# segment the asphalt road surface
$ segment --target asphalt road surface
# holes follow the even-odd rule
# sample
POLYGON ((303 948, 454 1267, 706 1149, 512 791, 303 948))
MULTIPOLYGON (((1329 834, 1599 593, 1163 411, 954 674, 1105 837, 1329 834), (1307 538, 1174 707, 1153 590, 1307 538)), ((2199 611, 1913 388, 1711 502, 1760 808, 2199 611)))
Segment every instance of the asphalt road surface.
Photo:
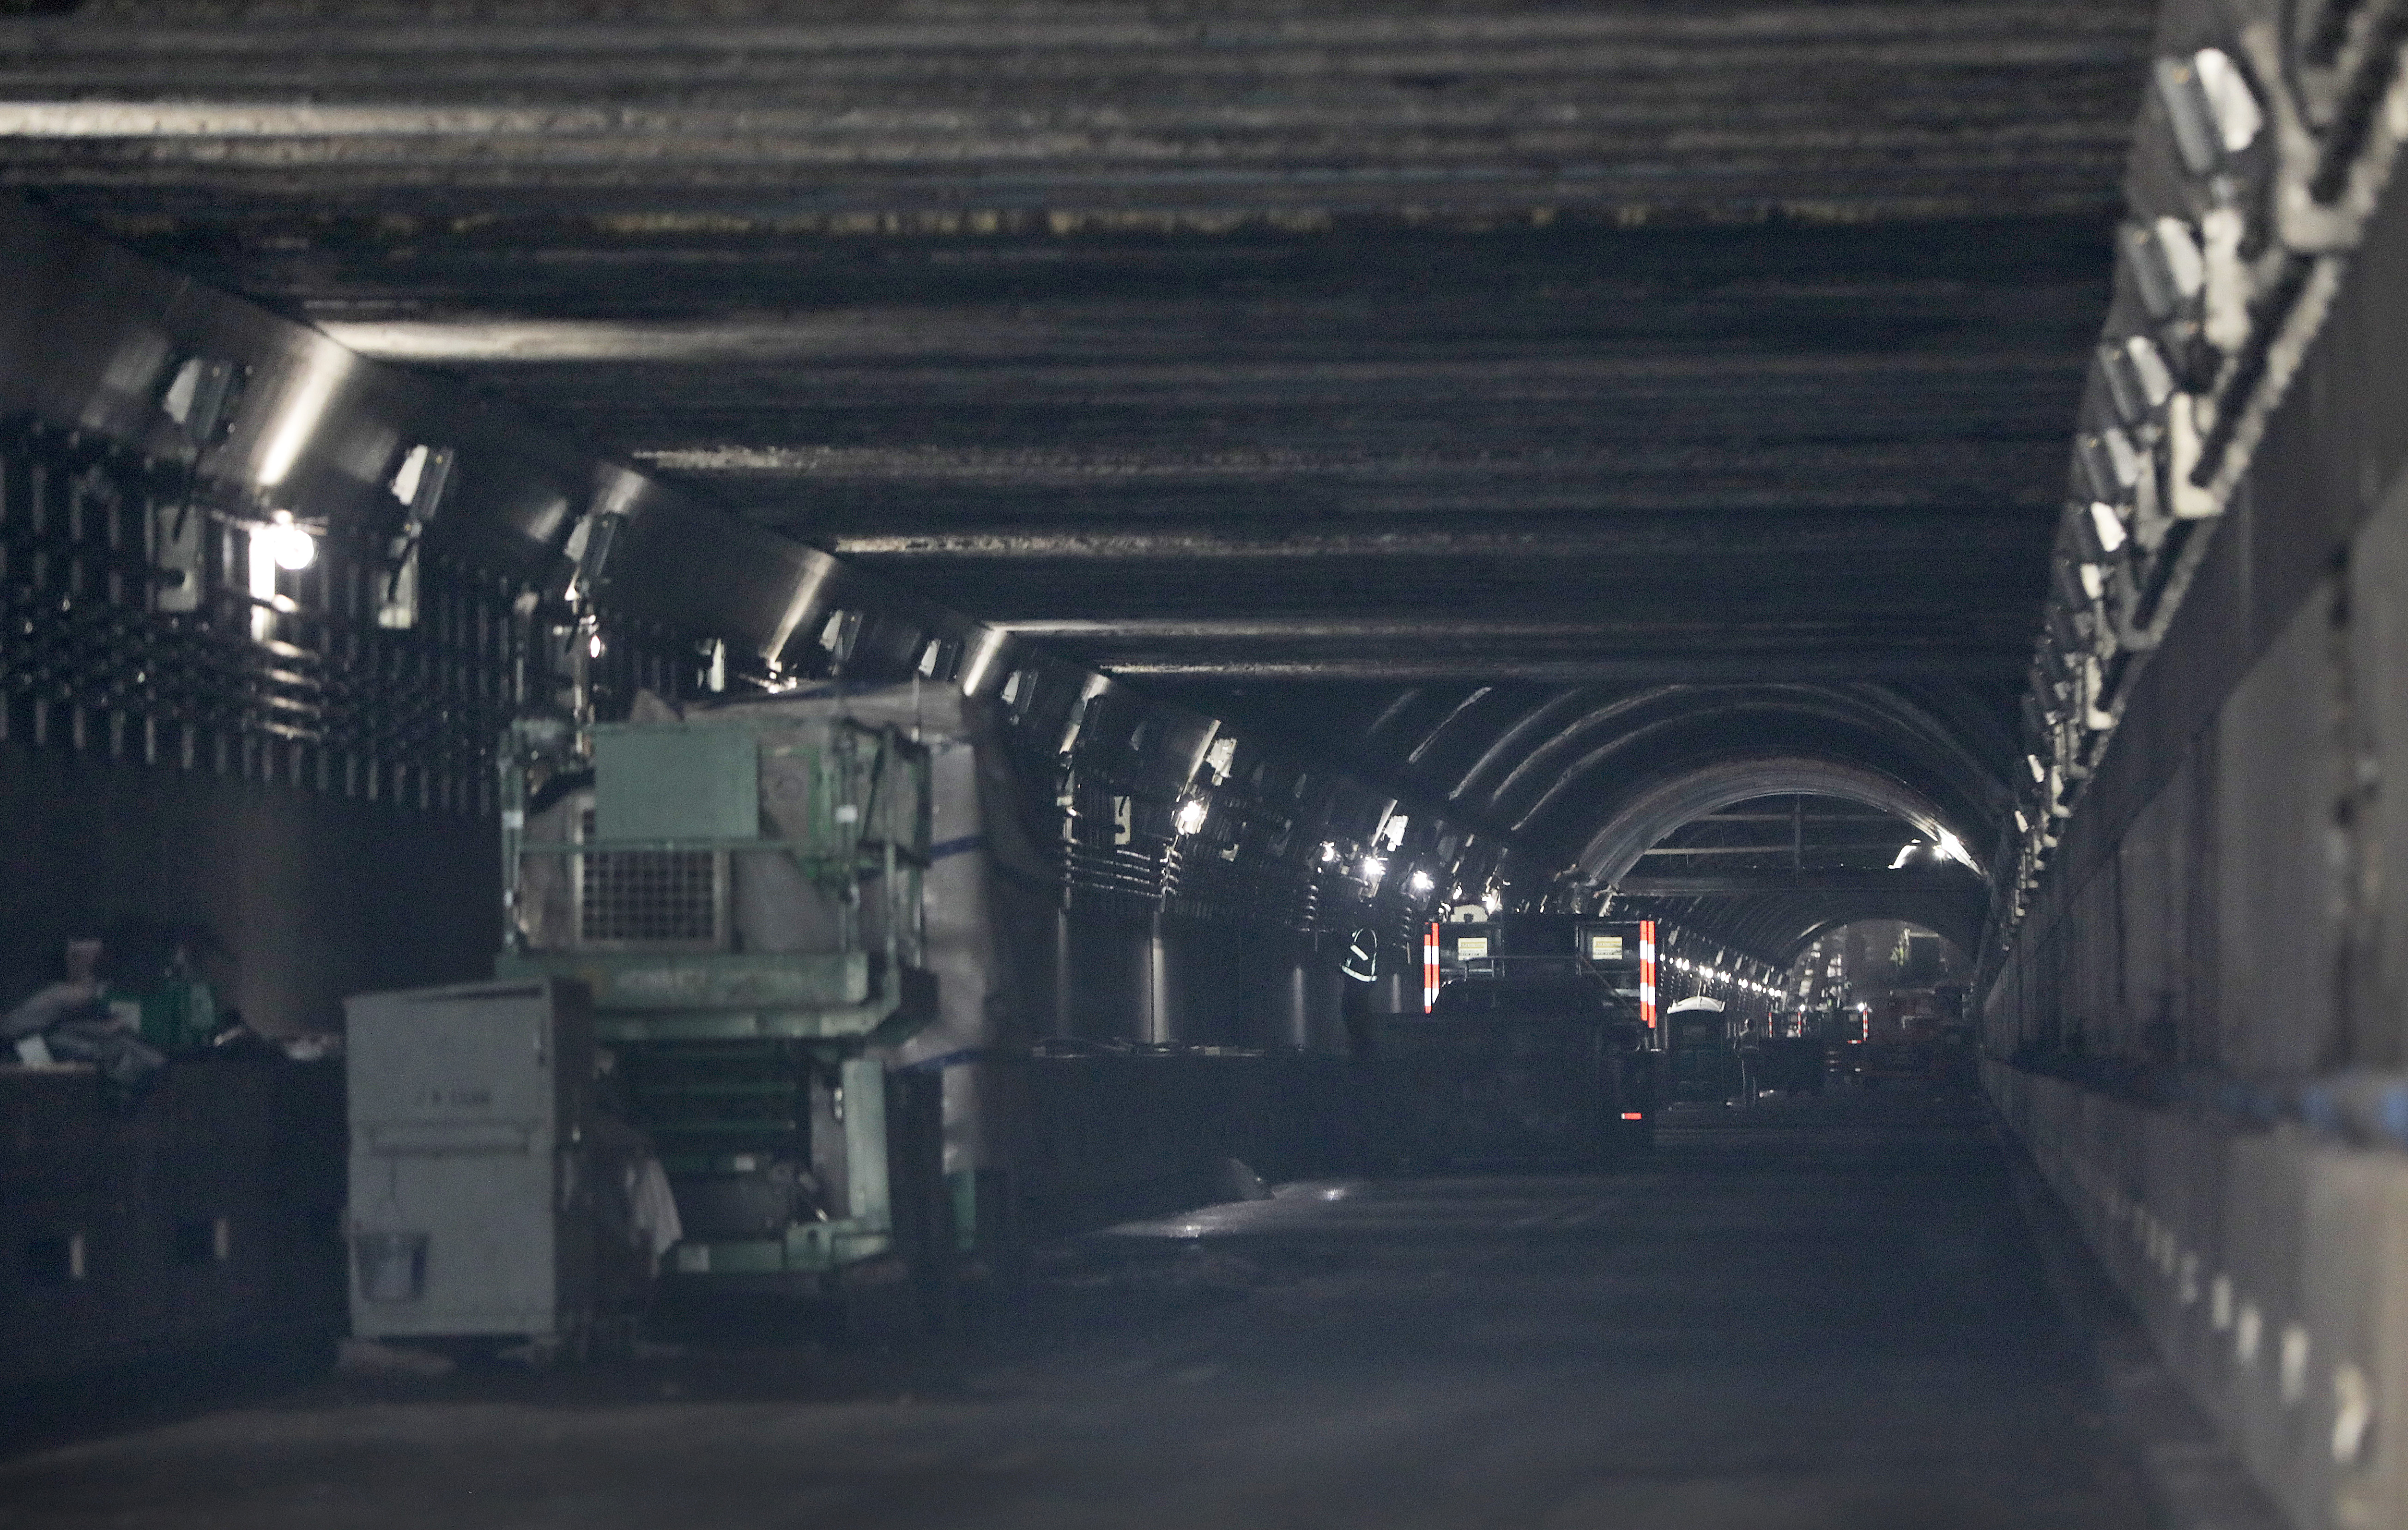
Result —
POLYGON ((0 1526, 410 1530, 947 1526, 973 1530, 1282 1530, 1609 1527, 1627 1530, 1971 1530, 2032 1526, 2139 1530, 2147 1521, 2101 1429, 2075 1342, 2053 1306, 2013 1205, 2002 1155, 1970 1097, 1853 1091, 1748 1111, 1700 1106, 1669 1125, 1658 1152, 1611 1174, 1330 1181, 1117 1231, 1052 1253, 1025 1301, 990 1316, 981 1333, 867 1352, 770 1331, 702 1333, 618 1364, 538 1373, 495 1364, 440 1378, 337 1378, 280 1396, 104 1431, 0 1461, 0 1526))

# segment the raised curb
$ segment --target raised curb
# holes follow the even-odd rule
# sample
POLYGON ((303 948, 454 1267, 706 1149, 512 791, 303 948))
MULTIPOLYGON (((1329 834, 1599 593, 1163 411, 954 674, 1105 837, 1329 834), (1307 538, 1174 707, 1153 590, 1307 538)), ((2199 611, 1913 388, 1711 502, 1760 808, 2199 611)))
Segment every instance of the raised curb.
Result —
POLYGON ((2165 1530, 2295 1530, 2161 1361, 2150 1337, 2080 1234, 2079 1229, 2013 1133, 1997 1126, 2008 1162, 2014 1192, 2052 1293, 2076 1331, 2076 1339, 2099 1383, 2111 1430, 2134 1468, 2154 1520, 2165 1530))

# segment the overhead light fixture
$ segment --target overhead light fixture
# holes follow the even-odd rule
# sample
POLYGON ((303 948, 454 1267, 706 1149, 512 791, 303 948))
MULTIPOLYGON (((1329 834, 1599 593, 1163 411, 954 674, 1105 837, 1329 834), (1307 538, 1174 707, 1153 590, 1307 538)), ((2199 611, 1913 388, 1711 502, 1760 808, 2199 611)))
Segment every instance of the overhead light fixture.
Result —
POLYGON ((406 455, 388 485, 389 493, 401 504, 407 506, 414 501, 423 482, 430 459, 430 448, 423 443, 413 446, 406 455))
POLYGON ((1181 803, 1175 817, 1175 829, 1180 835, 1194 835, 1201 830, 1208 816, 1208 807, 1200 799, 1191 798, 1181 803))
POLYGON ((1383 875, 1388 866, 1385 859, 1376 856, 1366 856, 1361 861, 1359 869, 1364 881, 1376 884, 1383 875))
POLYGON ((2228 54, 2211 47, 2193 55, 2193 65, 2222 148, 2229 153, 2243 153, 2255 141, 2265 122, 2263 112, 2245 77, 2228 54))
POLYGON ((1940 832, 1937 852, 1941 858, 1957 862, 1970 870, 1976 869, 1970 854, 1962 843, 1952 831, 1942 829, 1940 832))
POLYGON ((2173 391, 2173 380, 2171 371, 2153 341, 2147 336, 2133 336, 2126 341, 2124 349, 2142 385, 2144 396, 2152 408, 2162 407, 2173 391))
POLYGON ((264 545, 277 566, 289 571, 305 570, 314 563, 317 554, 316 539, 308 528, 295 522, 290 511, 274 512, 270 521, 253 534, 262 538, 264 545))
POLYGON ((1911 842, 1901 846, 1888 869, 1893 871, 1904 868, 1915 850, 1922 847, 1919 842, 1911 842))
POLYGON ((1324 842, 1320 846, 1319 860, 1325 864, 1335 862, 1339 858, 1339 852, 1333 842, 1324 842))
POLYGON ((1417 871, 1412 874, 1408 884, 1409 889, 1416 895, 1426 895, 1433 889, 1434 884, 1431 877, 1425 872, 1417 871))
POLYGON ((1214 786, 1226 780, 1231 772, 1238 742, 1234 736, 1224 735, 1215 739, 1207 752, 1203 763, 1212 773, 1214 786))
POLYGON ((2119 550, 2127 539, 2127 530, 2121 518, 2114 508, 2102 500, 2093 500, 2088 508, 2098 540, 2103 552, 2112 555, 2119 550))
POLYGON ((1501 911, 1501 896, 1493 888, 1484 893, 1481 901, 1484 907, 1492 914, 1501 911))

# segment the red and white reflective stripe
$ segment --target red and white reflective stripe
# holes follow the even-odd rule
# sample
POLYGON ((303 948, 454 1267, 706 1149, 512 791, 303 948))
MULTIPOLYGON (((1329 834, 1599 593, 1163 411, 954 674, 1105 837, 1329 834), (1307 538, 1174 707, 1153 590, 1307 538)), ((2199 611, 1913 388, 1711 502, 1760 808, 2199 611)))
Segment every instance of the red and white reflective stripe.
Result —
POLYGON ((1426 926, 1424 944, 1424 1009, 1426 1014, 1433 1010, 1440 985, 1440 927, 1435 921, 1426 926))
POLYGON ((1647 1028, 1654 1029, 1657 1023, 1656 968, 1656 928, 1654 920, 1641 920, 1640 927, 1640 992, 1642 1021, 1647 1028))

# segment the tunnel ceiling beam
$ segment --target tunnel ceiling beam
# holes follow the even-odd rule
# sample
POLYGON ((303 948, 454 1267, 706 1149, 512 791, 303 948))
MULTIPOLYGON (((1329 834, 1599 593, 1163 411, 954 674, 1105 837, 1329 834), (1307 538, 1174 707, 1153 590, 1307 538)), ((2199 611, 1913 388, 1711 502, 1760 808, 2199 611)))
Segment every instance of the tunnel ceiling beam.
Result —
POLYGON ((721 197, 795 221, 884 213, 957 227, 1021 211, 1169 230, 1234 207, 1319 217, 1352 209, 1480 215, 1505 209, 1641 206, 1662 216, 1755 218, 1774 208, 1833 220, 1978 215, 2003 183, 2028 205, 2092 206, 2101 167, 2120 161, 2151 7, 2047 3, 1572 10, 1532 5, 1211 7, 1196 17, 1042 4, 870 16, 808 14, 747 22, 528 24, 482 18, 344 15, 344 6, 228 25, 222 6, 153 0, 143 29, 102 20, 14 28, 13 91, 0 131, 42 142, 47 161, 95 191, 200 166, 231 192, 265 201, 313 195, 335 207, 436 184, 455 206, 551 204, 579 209, 721 197))
POLYGON ((1173 15, 1042 1, 888 14, 790 7, 767 22, 516 24, 454 7, 398 21, 388 0, 316 0, 306 18, 198 0, 154 0, 102 14, 0 19, 0 179, 191 275, 322 327, 364 354, 461 381, 665 486, 885 576, 915 598, 1268 733, 1491 825, 1531 824, 1544 871, 1573 861, 1629 788, 1719 758, 1718 714, 1759 753, 1839 757, 1905 784, 1985 854, 2015 751, 2014 697, 2044 581, 2071 405, 2099 331, 2122 170, 2156 22, 2151 1, 1582 8, 1499 0, 1205 4, 1173 15))
POLYGON ((2060 478, 2067 406, 2105 296, 2099 276, 2153 14, 2148 4, 1776 5, 1747 13, 1591 11, 1517 4, 1206 6, 1177 21, 1073 5, 963 6, 945 16, 551 28, 458 15, 227 21, 222 6, 157 0, 138 27, 79 17, 1 24, 0 176, 185 269, 306 317, 366 355, 443 369, 565 424, 607 454, 983 620, 1080 622, 1078 654, 1105 671, 1262 693, 1327 681, 1367 689, 1489 673, 1569 685, 1641 676, 1990 679, 2023 659, 2060 478), (1429 613, 1484 612, 1597 629, 1586 650, 1526 655, 1379 625, 1429 613), (1215 616, 1363 621, 1283 657, 1116 624, 1215 616), (1709 605, 1781 624, 1740 657, 1679 668, 1677 614, 1709 605))
POLYGON ((1383 519, 1376 528, 1250 529, 1214 517, 1166 520, 1159 512, 1134 523, 944 528, 948 507, 933 504, 920 527, 884 532, 847 532, 829 539, 832 552, 865 559, 924 556, 1013 562, 1246 562, 1292 558, 1386 559, 1486 557, 1677 558, 1715 560, 1718 566, 1747 560, 1784 560, 1794 573, 1797 558, 1909 556, 1960 560, 2021 554, 2030 536, 2009 503, 1991 502, 1992 514, 1971 518, 1957 512, 1870 507, 1852 496, 1822 515, 1794 518, 1732 512, 1660 514, 1627 512, 1607 517, 1573 512, 1500 526, 1495 521, 1383 519))
POLYGON ((2015 672, 1989 653, 1903 656, 1885 647, 1800 653, 1771 646, 1702 657, 1669 643, 1658 649, 1612 656, 1536 658, 1516 650, 1405 657, 1216 656, 1186 647, 1158 656, 1114 649, 1105 655, 1082 645, 1098 666, 1115 674, 1249 682, 1348 682, 1399 686, 1437 681, 1522 680, 1568 685, 1598 683, 1628 685, 1652 680, 1707 686, 1769 678, 1791 682, 1842 682, 1914 675, 1995 679, 2015 672))
POLYGON ((1894 871, 1808 870, 1801 873, 1772 871, 1699 873, 1656 873, 1624 876, 1616 886, 1620 893, 1634 897, 1734 897, 1773 893, 1872 892, 1969 894, 1978 901, 1987 895, 1979 877, 1957 868, 1937 869, 1912 867, 1894 871))

